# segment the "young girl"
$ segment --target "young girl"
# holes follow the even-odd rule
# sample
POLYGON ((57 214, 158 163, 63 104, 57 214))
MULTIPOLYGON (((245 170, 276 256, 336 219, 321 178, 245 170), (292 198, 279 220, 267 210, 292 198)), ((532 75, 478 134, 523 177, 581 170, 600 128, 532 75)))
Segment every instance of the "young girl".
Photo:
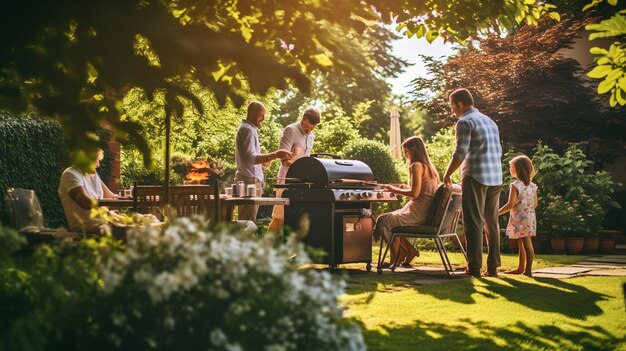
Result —
POLYGON ((523 273, 528 276, 532 276, 532 264, 534 257, 534 251, 531 238, 536 235, 536 220, 535 209, 537 205, 537 186, 531 180, 534 175, 534 169, 531 161, 526 155, 521 155, 514 158, 510 161, 510 173, 516 180, 511 184, 508 202, 499 211, 499 216, 510 211, 510 216, 506 231, 506 235, 511 239, 517 239, 519 244, 519 264, 517 269, 505 272, 511 274, 519 274, 523 273))

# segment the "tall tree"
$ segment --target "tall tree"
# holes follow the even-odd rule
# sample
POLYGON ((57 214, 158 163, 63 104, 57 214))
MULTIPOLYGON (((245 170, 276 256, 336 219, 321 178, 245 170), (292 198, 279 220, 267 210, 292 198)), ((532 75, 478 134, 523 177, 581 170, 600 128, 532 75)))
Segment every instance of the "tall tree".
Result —
POLYGON ((593 154, 606 160, 610 160, 619 154, 624 144, 622 135, 626 132, 626 122, 617 111, 606 111, 599 99, 589 87, 590 82, 584 78, 584 71, 575 60, 563 57, 559 50, 568 46, 577 33, 585 26, 585 22, 564 20, 556 25, 545 27, 524 26, 515 33, 505 38, 492 34, 477 40, 468 48, 461 51, 444 64, 430 58, 429 67, 434 75, 431 79, 417 79, 413 81, 415 102, 438 117, 440 121, 450 124, 455 123, 449 111, 447 96, 453 89, 464 86, 472 90, 479 109, 493 118, 498 123, 503 141, 512 143, 522 150, 529 151, 539 139, 549 140, 551 145, 563 148, 570 142, 592 140, 593 154), (433 91, 437 97, 432 99, 433 91))
POLYGON ((382 25, 372 25, 361 36, 353 31, 342 33, 341 28, 337 28, 337 37, 341 42, 342 50, 341 54, 345 61, 350 63, 350 67, 333 66, 326 72, 319 71, 314 73, 311 94, 307 94, 294 88, 285 91, 280 98, 282 102, 279 119, 286 125, 296 120, 307 105, 315 105, 326 111, 324 118, 333 118, 337 115, 367 115, 359 125, 362 136, 373 138, 379 138, 385 135, 389 124, 387 107, 391 94, 390 84, 385 80, 396 77, 402 72, 407 65, 406 61, 397 58, 391 52, 392 41, 401 38, 382 25))

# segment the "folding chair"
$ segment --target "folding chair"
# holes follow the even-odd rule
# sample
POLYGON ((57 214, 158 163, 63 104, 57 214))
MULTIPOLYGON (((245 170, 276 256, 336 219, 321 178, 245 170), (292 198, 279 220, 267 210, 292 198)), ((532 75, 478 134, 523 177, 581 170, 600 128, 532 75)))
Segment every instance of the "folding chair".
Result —
MULTIPOLYGON (((449 276, 453 270, 444 245, 443 238, 452 237, 457 240, 467 262, 467 256, 465 251, 456 232, 457 226, 462 212, 461 203, 461 193, 456 189, 446 187, 442 184, 436 191, 433 202, 431 206, 432 220, 430 224, 413 226, 397 227, 392 230, 390 239, 382 255, 382 240, 381 243, 381 251, 379 252, 378 267, 380 267, 386 256, 390 246, 396 238, 423 238, 435 240, 436 246, 444 266, 446 272, 449 276)), ((382 268, 377 268, 378 273, 382 275, 382 268)), ((391 266, 395 267, 395 264, 391 266)))

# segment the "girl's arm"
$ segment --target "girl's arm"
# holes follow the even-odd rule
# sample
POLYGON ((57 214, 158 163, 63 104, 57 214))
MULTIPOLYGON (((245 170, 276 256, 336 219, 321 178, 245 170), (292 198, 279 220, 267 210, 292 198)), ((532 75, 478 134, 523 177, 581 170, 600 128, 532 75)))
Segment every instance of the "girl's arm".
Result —
POLYGON ((510 189, 508 201, 501 209, 500 207, 498 214, 499 216, 505 213, 506 213, 512 209, 517 199, 518 193, 517 189, 511 184, 510 189))
POLYGON ((538 205, 538 197, 537 192, 535 192, 534 197, 534 207, 536 208, 538 205))
POLYGON ((396 194, 410 197, 414 199, 417 198, 421 190, 422 182, 422 177, 425 170, 423 164, 417 162, 412 164, 410 170, 410 188, 404 189, 398 186, 390 185, 384 185, 385 189, 390 191, 396 194))

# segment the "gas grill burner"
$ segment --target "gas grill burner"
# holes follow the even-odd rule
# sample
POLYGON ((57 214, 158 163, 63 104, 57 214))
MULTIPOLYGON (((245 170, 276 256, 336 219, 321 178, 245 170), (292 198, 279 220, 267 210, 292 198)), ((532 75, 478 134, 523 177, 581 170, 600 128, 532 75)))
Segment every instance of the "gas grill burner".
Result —
POLYGON ((328 254, 321 263, 326 263, 333 267, 343 263, 365 262, 369 271, 371 264, 372 230, 371 203, 397 201, 395 194, 385 190, 376 182, 369 166, 357 160, 328 159, 312 157, 301 157, 290 166, 284 184, 275 186, 285 189, 282 196, 290 199, 290 205, 285 207, 285 223, 293 229, 299 229, 301 220, 305 215, 309 220, 309 231, 303 242, 307 245, 323 249, 328 254))

